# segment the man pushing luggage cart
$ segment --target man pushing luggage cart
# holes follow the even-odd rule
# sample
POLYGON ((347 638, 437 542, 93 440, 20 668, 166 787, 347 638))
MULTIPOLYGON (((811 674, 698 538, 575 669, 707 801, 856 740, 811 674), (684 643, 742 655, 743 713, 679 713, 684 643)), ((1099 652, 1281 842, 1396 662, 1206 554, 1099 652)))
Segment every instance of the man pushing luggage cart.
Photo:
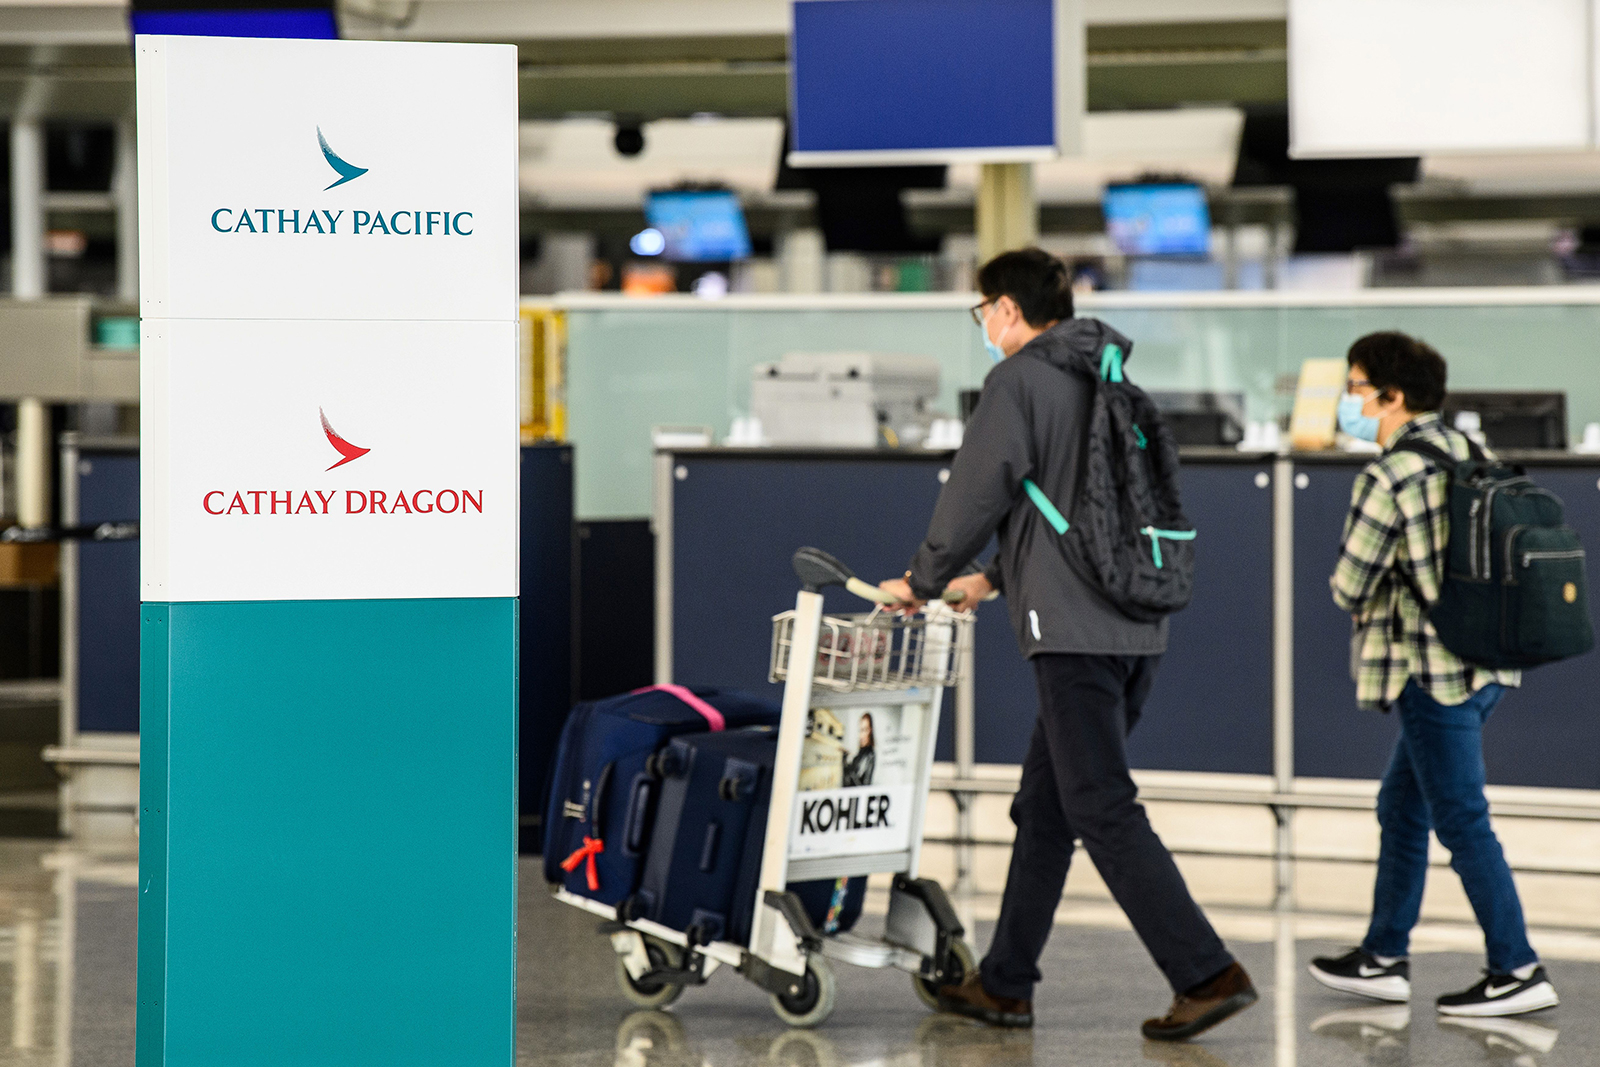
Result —
MULTIPOLYGON (((623 993, 638 1006, 663 1007, 725 965, 768 991, 777 1015, 792 1026, 816 1026, 834 1010, 835 985, 830 962, 907 971, 923 1003, 935 1007, 938 986, 961 982, 976 965, 962 926, 939 884, 918 877, 924 816, 944 688, 955 685, 973 620, 936 601, 913 618, 884 608, 895 598, 858 579, 839 561, 817 549, 797 551, 793 564, 802 587, 794 608, 775 616, 769 676, 785 684, 779 724, 721 729, 717 711, 701 712, 705 730, 680 713, 673 731, 652 733, 652 751, 600 757, 592 778, 574 775, 570 839, 582 843, 550 873, 558 899, 606 918, 623 993), (849 933, 845 916, 859 908, 866 875, 893 875, 883 938, 849 933), (821 589, 838 584, 878 605, 868 614, 824 615, 821 589), (610 857, 610 886, 575 879, 597 857, 610 857), (602 796, 618 797, 608 818, 602 796)), ((696 694, 681 689, 678 698, 699 704, 696 694)))
POLYGON ((983 301, 972 310, 994 362, 939 498, 926 538, 904 577, 881 585, 910 607, 955 589, 966 609, 999 589, 1005 594, 1021 647, 1036 670, 1040 710, 1011 813, 1017 831, 996 933, 981 967, 938 989, 940 1007, 999 1026, 1031 1027, 1039 959, 1054 922, 1077 837, 1175 992, 1169 1011, 1142 1024, 1145 1038, 1183 1041, 1256 1002, 1256 990, 1195 903, 1169 852, 1149 824, 1128 768, 1125 737, 1138 720, 1167 640, 1166 615, 1189 601, 1194 532, 1178 500, 1176 446, 1147 397, 1123 377, 1132 342, 1096 319, 1074 319, 1067 269, 1058 259, 1035 248, 1001 254, 978 273, 983 301), (993 535, 1000 549, 985 573, 959 577, 993 535))

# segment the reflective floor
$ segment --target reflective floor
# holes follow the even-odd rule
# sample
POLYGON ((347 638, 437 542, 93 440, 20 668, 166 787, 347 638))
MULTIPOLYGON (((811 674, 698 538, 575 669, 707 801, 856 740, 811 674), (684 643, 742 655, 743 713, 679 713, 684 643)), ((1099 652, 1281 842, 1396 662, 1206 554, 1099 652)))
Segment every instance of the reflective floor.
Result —
MULTIPOLYGON (((1176 1064, 1191 1067, 1325 1065, 1575 1065, 1600 1063, 1600 963, 1590 958, 1549 959, 1564 1006, 1523 1019, 1445 1024, 1432 1012, 1432 997, 1473 983, 1481 963, 1474 953, 1447 951, 1420 953, 1413 961, 1417 1008, 1371 1006, 1324 990, 1304 975, 1309 956, 1341 947, 1341 942, 1294 936, 1309 931, 1327 934, 1328 924, 1307 916, 1235 915, 1219 924, 1263 993, 1260 1004, 1192 1044, 1169 1047, 1142 1041, 1138 1022, 1165 1007, 1168 991, 1131 932, 1110 927, 1102 915, 1060 925, 1047 950, 1034 1032, 999 1032, 926 1012, 903 974, 839 967, 838 1009, 818 1031, 789 1031, 776 1020, 763 994, 731 973, 718 973, 705 988, 690 990, 670 1012, 632 1012, 616 991, 612 955, 593 918, 555 903, 546 894, 535 862, 523 863, 520 929, 518 1065, 561 1067, 1030 1067, 1034 1065, 1176 1064)), ((132 1065, 136 880, 132 855, 93 854, 45 843, 0 840, 0 1065, 132 1065)), ((977 946, 987 944, 988 924, 978 922, 977 946)))

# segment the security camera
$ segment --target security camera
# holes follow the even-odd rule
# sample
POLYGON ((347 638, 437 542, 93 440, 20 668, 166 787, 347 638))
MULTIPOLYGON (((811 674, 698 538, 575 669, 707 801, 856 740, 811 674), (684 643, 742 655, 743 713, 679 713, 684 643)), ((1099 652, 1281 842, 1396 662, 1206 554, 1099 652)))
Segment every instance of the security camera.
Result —
POLYGON ((643 151, 645 142, 641 124, 635 119, 617 122, 614 138, 614 147, 619 154, 625 157, 635 157, 643 151))

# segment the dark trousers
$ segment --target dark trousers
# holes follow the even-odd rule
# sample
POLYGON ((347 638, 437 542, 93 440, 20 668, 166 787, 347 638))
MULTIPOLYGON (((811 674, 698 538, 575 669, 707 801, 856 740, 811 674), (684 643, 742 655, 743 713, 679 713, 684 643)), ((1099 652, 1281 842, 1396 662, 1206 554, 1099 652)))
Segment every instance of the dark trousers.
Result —
POLYGON ((1234 961, 1190 894, 1172 858, 1148 822, 1129 771, 1125 741, 1139 717, 1160 657, 1042 654, 1033 658, 1040 700, 1039 715, 1010 815, 1017 831, 995 936, 980 969, 985 989, 994 996, 1029 999, 1041 976, 1037 965, 1053 925, 1077 838, 1081 841, 1111 893, 1176 993, 1184 992, 1219 974, 1234 961))

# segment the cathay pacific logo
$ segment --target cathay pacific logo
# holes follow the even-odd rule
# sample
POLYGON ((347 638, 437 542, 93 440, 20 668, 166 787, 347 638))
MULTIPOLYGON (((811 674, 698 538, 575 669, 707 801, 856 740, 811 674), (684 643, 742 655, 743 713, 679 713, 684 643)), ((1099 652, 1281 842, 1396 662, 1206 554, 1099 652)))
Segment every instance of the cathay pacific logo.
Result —
MULTIPOLYGON (((353 208, 346 200, 343 207, 334 209, 302 203, 293 207, 258 207, 244 202, 215 207, 209 214, 210 229, 218 233, 282 234, 332 236, 363 236, 472 237, 475 229, 473 211, 413 204, 396 210, 394 205, 370 205, 368 209, 353 208)), ((369 168, 357 166, 334 152, 320 126, 314 128, 323 158, 338 177, 322 191, 328 192, 368 173, 369 168)))
POLYGON ((368 172, 368 168, 356 166, 346 161, 333 151, 320 128, 317 127, 317 138, 322 152, 328 164, 339 176, 333 183, 326 187, 324 191, 330 190, 363 175, 368 172))
POLYGON ((324 412, 319 407, 319 412, 322 428, 329 442, 342 457, 328 468, 329 471, 361 457, 368 453, 370 449, 355 445, 342 438, 331 426, 324 412))

